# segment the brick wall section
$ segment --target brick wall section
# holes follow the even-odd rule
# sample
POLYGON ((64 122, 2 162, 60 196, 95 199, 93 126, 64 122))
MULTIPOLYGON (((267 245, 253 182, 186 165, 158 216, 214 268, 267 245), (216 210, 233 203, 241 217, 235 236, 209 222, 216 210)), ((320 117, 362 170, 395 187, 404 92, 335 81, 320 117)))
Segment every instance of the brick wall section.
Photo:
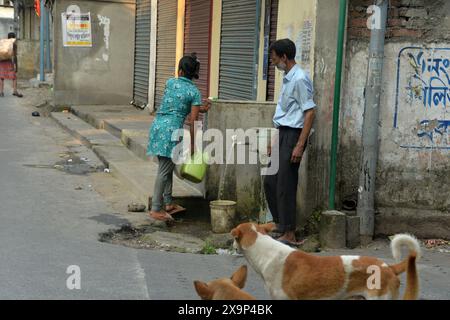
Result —
MULTIPOLYGON (((442 2, 437 0, 389 0, 388 22, 386 37, 389 40, 410 40, 424 37, 439 25, 440 21, 445 18, 446 12, 442 10, 442 2)), ((371 0, 350 0, 349 4, 348 25, 348 37, 350 40, 355 39, 369 39, 370 35, 370 31, 367 27, 367 22, 369 15, 366 9, 377 1, 371 0)))

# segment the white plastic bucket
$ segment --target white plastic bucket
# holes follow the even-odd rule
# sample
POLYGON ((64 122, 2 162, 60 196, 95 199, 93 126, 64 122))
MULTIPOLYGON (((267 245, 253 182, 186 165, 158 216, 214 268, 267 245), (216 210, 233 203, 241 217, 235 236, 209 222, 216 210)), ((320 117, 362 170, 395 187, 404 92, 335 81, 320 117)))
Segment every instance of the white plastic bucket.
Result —
POLYGON ((236 202, 227 200, 218 200, 210 202, 211 218, 212 231, 215 233, 227 233, 231 231, 235 227, 236 209, 236 202))

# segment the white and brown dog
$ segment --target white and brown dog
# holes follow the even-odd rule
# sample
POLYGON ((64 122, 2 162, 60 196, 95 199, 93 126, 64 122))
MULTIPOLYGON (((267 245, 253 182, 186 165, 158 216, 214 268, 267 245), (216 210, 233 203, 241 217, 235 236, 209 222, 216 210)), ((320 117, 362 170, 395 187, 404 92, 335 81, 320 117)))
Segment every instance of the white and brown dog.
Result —
POLYGON ((417 239, 409 235, 403 234, 396 235, 391 242, 391 247, 394 258, 399 262, 401 254, 401 248, 404 244, 410 249, 409 257, 397 264, 389 265, 374 257, 354 256, 337 256, 321 257, 309 254, 292 248, 279 242, 268 235, 274 228, 274 224, 259 225, 251 223, 244 223, 232 230, 231 235, 235 238, 234 245, 237 250, 243 253, 249 263, 263 279, 269 293, 273 299, 350 299, 354 297, 363 297, 367 299, 398 299, 400 283, 398 275, 407 271, 407 281, 404 299, 411 300, 418 298, 418 275, 416 267, 416 260, 420 255, 420 246, 417 239), (375 286, 369 285, 369 278, 374 267, 379 270, 379 283, 375 286))
POLYGON ((198 295, 204 300, 255 300, 255 298, 246 292, 242 290, 244 288, 247 277, 247 266, 243 265, 229 278, 218 279, 207 283, 200 281, 194 281, 194 286, 196 290, 198 295))

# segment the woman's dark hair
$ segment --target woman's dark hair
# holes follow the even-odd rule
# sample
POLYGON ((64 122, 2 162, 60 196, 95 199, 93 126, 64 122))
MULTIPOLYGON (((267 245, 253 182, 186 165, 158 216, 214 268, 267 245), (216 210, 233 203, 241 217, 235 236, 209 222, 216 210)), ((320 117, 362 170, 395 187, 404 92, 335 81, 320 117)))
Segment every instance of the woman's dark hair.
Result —
POLYGON ((15 39, 16 37, 15 33, 14 32, 10 32, 9 34, 8 32, 8 39, 15 39))
POLYGON ((200 67, 200 63, 198 59, 197 58, 196 53, 193 53, 189 56, 185 56, 180 60, 179 65, 179 69, 184 71, 185 77, 191 80, 194 78, 197 79, 199 78, 200 67))
POLYGON ((278 57, 283 57, 285 54, 287 58, 289 60, 294 60, 296 55, 296 47, 294 43, 294 42, 289 39, 282 39, 273 43, 270 47, 269 52, 270 52, 274 51, 278 57))

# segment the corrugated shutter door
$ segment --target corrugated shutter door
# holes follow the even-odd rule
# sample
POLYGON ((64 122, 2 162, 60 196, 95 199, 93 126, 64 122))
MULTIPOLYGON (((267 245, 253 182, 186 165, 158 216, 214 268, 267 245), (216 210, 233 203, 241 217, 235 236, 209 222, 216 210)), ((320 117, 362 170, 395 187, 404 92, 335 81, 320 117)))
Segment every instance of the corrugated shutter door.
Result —
POLYGON ((219 98, 227 100, 256 100, 255 75, 255 69, 259 32, 259 28, 258 24, 259 20, 259 0, 222 0, 222 15, 221 38, 219 89, 219 98))
MULTIPOLYGON (((269 41, 270 45, 277 40, 277 35, 278 13, 278 6, 279 0, 271 0, 271 19, 269 41)), ((267 101, 274 101, 275 79, 275 71, 276 73, 275 66, 271 63, 269 55, 269 67, 268 71, 267 90, 267 101)))
POLYGON ((202 98, 207 98, 209 93, 209 76, 208 72, 209 66, 209 47, 210 31, 211 9, 211 0, 186 0, 185 27, 184 54, 189 55, 194 52, 196 52, 201 64, 199 79, 194 81, 198 87, 202 95, 202 98))
POLYGON ((137 0, 136 5, 136 19, 135 54, 134 77, 134 85, 133 96, 134 104, 140 106, 146 105, 148 102, 149 74, 150 46, 151 10, 151 0, 137 0))
POLYGON ((156 74, 155 85, 155 107, 158 109, 163 97, 166 81, 175 75, 176 43, 177 21, 177 0, 159 0, 158 5, 157 40, 156 74))

